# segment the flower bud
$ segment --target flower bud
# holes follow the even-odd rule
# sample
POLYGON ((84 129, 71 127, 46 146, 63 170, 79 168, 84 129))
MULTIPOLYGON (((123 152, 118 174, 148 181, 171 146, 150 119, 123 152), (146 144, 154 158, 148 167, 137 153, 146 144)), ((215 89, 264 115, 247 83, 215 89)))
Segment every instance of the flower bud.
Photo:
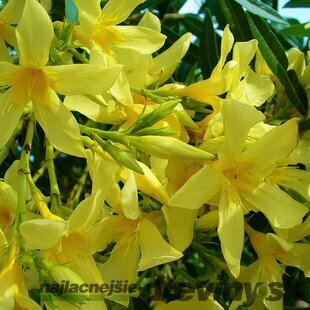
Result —
POLYGON ((209 160, 215 157, 209 153, 187 144, 175 138, 162 136, 129 136, 127 138, 131 144, 144 152, 161 158, 169 159, 173 159, 182 160, 180 159, 189 160, 209 160))

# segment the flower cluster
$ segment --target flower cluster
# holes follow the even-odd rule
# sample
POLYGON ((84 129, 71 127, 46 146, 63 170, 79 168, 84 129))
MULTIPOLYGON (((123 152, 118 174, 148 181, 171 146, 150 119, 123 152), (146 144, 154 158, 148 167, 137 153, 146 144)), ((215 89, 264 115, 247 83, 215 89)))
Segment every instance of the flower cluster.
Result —
MULTIPOLYGON (((281 283, 286 266, 298 267, 306 277, 310 276, 309 252, 310 246, 304 239, 310 232, 310 222, 307 215, 310 198, 310 174, 307 170, 307 143, 299 143, 298 112, 292 113, 292 117, 282 124, 267 124, 262 107, 276 96, 283 96, 283 87, 268 67, 259 51, 257 41, 236 42, 228 26, 223 30, 220 59, 208 79, 185 85, 175 82, 171 77, 190 46, 192 38, 190 33, 186 33, 168 48, 162 50, 166 37, 162 34, 160 20, 148 11, 136 26, 125 22, 142 0, 109 0, 103 7, 100 0, 73 0, 78 13, 76 22, 52 22, 49 13, 51 2, 9 0, 0 13, 0 164, 9 156, 10 150, 19 145, 19 160, 12 162, 0 184, 0 309, 104 309, 112 302, 128 307, 131 299, 139 296, 129 290, 66 293, 39 290, 45 283, 49 288, 59 287, 68 281, 80 287, 104 283, 141 284, 146 271, 157 270, 173 281, 171 263, 184 261, 185 251, 192 246, 203 252, 205 248, 199 244, 199 236, 212 235, 205 246, 212 248, 211 237, 218 241, 219 254, 209 258, 232 281, 251 284, 264 283, 266 290, 258 293, 249 307, 282 309, 282 295, 276 301, 269 298, 273 283, 281 283), (79 159, 86 168, 72 190, 72 196, 61 198, 56 162, 56 156, 79 159), (45 149, 45 161, 35 174, 31 169, 33 144, 45 149), (46 171, 50 182, 50 194, 36 182, 46 171), (250 264, 245 265, 241 257, 250 243, 254 258, 250 264), (268 230, 263 231, 252 223, 252 218, 260 217, 268 224, 268 230), (255 70, 251 65, 255 59, 255 70)), ((223 300, 216 301, 212 291, 201 301, 199 289, 190 298, 182 300, 155 300, 155 309, 222 309, 223 300)), ((308 91, 310 67, 299 50, 293 49, 287 52, 290 69, 294 70, 308 91)), ((243 289, 231 302, 230 309, 235 309, 248 299, 243 289)))

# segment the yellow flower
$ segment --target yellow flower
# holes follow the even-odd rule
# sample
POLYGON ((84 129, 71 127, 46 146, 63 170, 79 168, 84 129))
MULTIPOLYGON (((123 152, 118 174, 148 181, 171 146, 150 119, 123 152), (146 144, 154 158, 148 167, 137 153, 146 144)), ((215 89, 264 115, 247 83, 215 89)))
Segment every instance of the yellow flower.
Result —
POLYGON ((223 106, 223 113, 225 134, 224 139, 218 155, 218 160, 206 165, 190 178, 170 199, 169 205, 182 208, 197 209, 212 199, 216 199, 219 209, 219 221, 218 232, 224 257, 233 275, 238 276, 240 268, 240 259, 243 246, 244 234, 244 222, 243 215, 251 210, 260 211, 265 215, 273 226, 281 228, 291 228, 301 223, 303 217, 309 209, 299 203, 279 188, 269 177, 277 166, 277 162, 286 158, 297 145, 298 137, 298 127, 296 119, 292 119, 284 124, 269 131, 259 139, 244 150, 245 144, 249 130, 257 123, 264 119, 263 114, 254 108, 238 102, 231 102, 223 106))
MULTIPOLYGON (((282 282, 282 277, 284 270, 283 266, 279 265, 277 261, 279 261, 285 266, 294 266, 304 271, 306 277, 310 277, 310 265, 308 255, 310 248, 310 244, 302 243, 291 243, 286 241, 273 233, 264 234, 255 230, 246 224, 245 229, 250 238, 251 243, 259 259, 245 268, 244 266, 237 281, 242 282, 249 282, 253 285, 253 289, 259 282, 264 285, 265 290, 257 289, 258 295, 255 300, 251 300, 253 304, 251 308, 263 304, 269 309, 282 309, 283 305, 282 306, 283 301, 282 297, 284 292, 282 282), (267 297, 274 294, 271 289, 273 285, 278 290, 279 296, 275 301, 267 297)), ((230 308, 235 309, 245 300, 246 296, 244 290, 240 302, 234 301, 230 308)))
MULTIPOLYGON (((29 297, 27 288, 22 269, 17 259, 18 255, 16 244, 15 239, 10 245, 9 254, 7 258, 7 262, 0 270, 0 309, 16 309, 35 310, 39 310, 42 308, 29 297)), ((0 251, 1 256, 4 255, 0 251)))
POLYGON ((213 105, 215 107, 219 108, 220 99, 218 96, 225 93, 230 89, 232 81, 232 70, 238 64, 234 61, 230 61, 224 66, 227 57, 233 45, 234 39, 232 34, 229 29, 229 26, 226 26, 224 30, 222 39, 221 48, 221 54, 219 62, 213 70, 210 77, 206 80, 199 82, 193 84, 187 87, 170 91, 172 94, 176 95, 187 96, 199 101, 213 105))
MULTIPOLYGON (((127 19, 136 6, 145 1, 143 0, 133 0, 129 2, 125 0, 109 0, 103 8, 100 7, 100 1, 94 0, 86 2, 81 0, 74 0, 78 8, 80 25, 75 28, 74 32, 78 40, 86 47, 91 50, 97 50, 101 52, 103 59, 97 59, 97 63, 102 63, 110 66, 116 63, 122 63, 121 56, 125 54, 125 60, 129 52, 147 55, 149 55, 156 51, 164 44, 165 36, 158 32, 148 28, 139 26, 117 26, 127 19)), ((110 91, 114 98, 119 102, 130 107, 133 103, 127 77, 123 69, 118 78, 113 85, 110 91)), ((144 65, 140 64, 142 69, 144 65)))
MULTIPOLYGON (((117 205, 113 206, 113 211, 118 215, 110 215, 103 220, 98 231, 98 238, 97 245, 99 246, 98 250, 104 250, 109 243, 116 243, 112 251, 109 259, 107 263, 103 264, 100 268, 102 275, 106 282, 109 283, 113 280, 120 281, 127 281, 134 284, 137 279, 137 272, 145 270, 161 264, 167 263, 181 258, 182 254, 175 249, 164 240, 156 226, 149 219, 151 214, 145 215, 140 211, 138 203, 137 187, 133 173, 131 172, 120 194, 120 199, 117 205)), ((117 294, 112 295, 111 299, 117 302, 128 306, 129 297, 127 293, 117 294)))
POLYGON ((85 157, 84 148, 80 140, 78 125, 73 116, 59 100, 57 93, 66 95, 83 94, 98 95, 110 87, 119 73, 121 67, 115 67, 104 70, 90 65, 68 65, 51 67, 46 65, 49 57, 49 49, 54 35, 52 23, 48 15, 41 5, 36 0, 28 0, 26 4, 20 21, 16 29, 17 40, 20 56, 20 66, 13 65, 5 62, 0 63, 0 85, 11 87, 0 97, 0 129, 2 133, 0 137, 0 148, 6 144, 17 124, 25 106, 31 101, 36 118, 45 132, 50 142, 58 149, 69 154, 85 157), (98 80, 103 81, 98 84, 98 80))
POLYGON ((145 0, 133 0, 129 2, 125 0, 109 0, 102 10, 100 6, 100 1, 94 0, 87 2, 80 0, 74 0, 74 1, 78 8, 80 25, 76 27, 75 32, 78 39, 87 47, 91 49, 95 46, 99 48, 108 55, 112 55, 112 52, 119 48, 132 49, 141 54, 150 54, 158 50, 164 43, 165 36, 148 28, 137 26, 116 26, 120 23, 126 20, 134 9, 137 6, 145 0))

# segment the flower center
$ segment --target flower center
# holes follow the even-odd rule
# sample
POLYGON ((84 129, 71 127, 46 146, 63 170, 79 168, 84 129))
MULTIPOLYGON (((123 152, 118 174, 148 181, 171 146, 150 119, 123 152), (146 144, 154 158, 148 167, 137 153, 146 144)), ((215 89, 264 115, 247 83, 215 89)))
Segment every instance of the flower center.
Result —
POLYGON ((112 28, 113 27, 108 27, 102 24, 98 26, 98 27, 94 32, 92 38, 96 43, 96 44, 100 46, 104 52, 110 55, 112 54, 111 46, 120 41, 121 41, 121 36, 118 31, 112 28))

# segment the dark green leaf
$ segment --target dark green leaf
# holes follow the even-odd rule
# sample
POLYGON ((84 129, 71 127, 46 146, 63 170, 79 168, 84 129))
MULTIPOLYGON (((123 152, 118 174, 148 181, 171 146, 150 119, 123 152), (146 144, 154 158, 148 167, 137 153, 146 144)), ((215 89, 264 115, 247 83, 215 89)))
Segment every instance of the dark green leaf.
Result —
POLYGON ((133 12, 134 13, 132 14, 137 13, 143 10, 148 8, 149 9, 153 7, 154 7, 162 2, 166 1, 164 0, 148 0, 142 3, 138 6, 137 6, 133 12))
POLYGON ((202 70, 202 74, 204 79, 208 78, 210 76, 213 69, 216 65, 219 59, 218 42, 217 44, 216 33, 213 26, 212 16, 209 10, 207 8, 203 26, 201 32, 200 39, 199 54, 200 66, 202 70))
POLYGON ((301 122, 300 121, 299 128, 301 132, 302 132, 310 129, 310 119, 306 119, 308 120, 305 120, 301 122))
POLYGON ((182 23, 188 31, 192 33, 198 37, 200 36, 201 30, 203 26, 203 23, 200 17, 194 14, 186 14, 185 16, 184 14, 184 19, 182 19, 182 23))
POLYGON ((233 1, 229 0, 210 0, 210 6, 211 12, 215 15, 222 29, 228 24, 229 24, 231 30, 234 35, 236 41, 246 41, 252 39, 251 31, 250 31, 247 19, 244 11, 242 7, 237 3, 233 1))
POLYGON ((249 11, 254 14, 258 15, 264 18, 280 23, 285 23, 286 25, 287 21, 280 14, 268 5, 259 0, 233 0, 235 1, 244 7, 249 11))
POLYGON ((174 0, 176 1, 171 1, 170 7, 174 12, 178 12, 186 2, 188 0, 174 0))
POLYGON ((297 24, 283 29, 279 32, 283 35, 289 36, 300 37, 310 36, 310 24, 304 23, 306 24, 297 24), (308 25, 308 27, 305 26, 308 25))
POLYGON ((288 2, 284 5, 284 8, 293 8, 308 7, 306 8, 310 7, 310 3, 309 0, 292 0, 288 2))
POLYGON ((268 25, 262 18, 247 12, 250 27, 254 36, 258 41, 260 50, 268 65, 272 71, 279 79, 286 91, 287 96, 293 106, 294 105, 302 115, 307 116, 307 97, 305 91, 299 82, 295 72, 293 71, 287 71, 288 63, 287 57, 283 48, 277 38, 268 25))

